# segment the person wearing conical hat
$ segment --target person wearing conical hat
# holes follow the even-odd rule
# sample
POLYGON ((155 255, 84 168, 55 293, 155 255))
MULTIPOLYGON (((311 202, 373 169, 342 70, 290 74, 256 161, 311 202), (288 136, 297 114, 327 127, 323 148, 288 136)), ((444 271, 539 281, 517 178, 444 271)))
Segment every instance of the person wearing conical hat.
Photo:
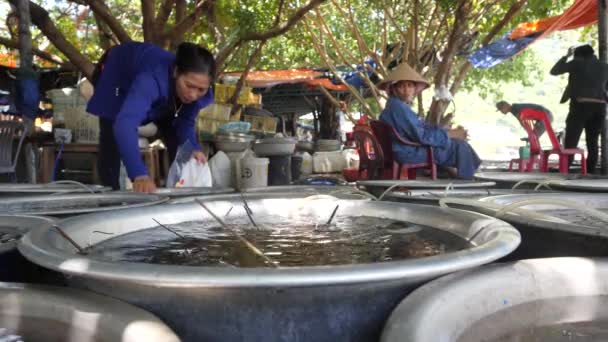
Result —
MULTIPOLYGON (((417 114, 411 109, 411 103, 420 92, 429 87, 429 83, 407 64, 402 63, 390 72, 387 76, 377 87, 385 91, 390 95, 386 105, 380 116, 380 120, 394 127, 399 135, 409 140, 427 146, 433 146, 434 157, 437 166, 446 168, 453 167, 457 168, 457 177, 463 179, 472 179, 475 172, 481 163, 481 161, 471 146, 465 141, 467 134, 466 130, 461 127, 449 130, 437 127, 430 126, 419 119, 417 114)), ((427 155, 425 147, 405 145, 393 138, 393 151, 394 157, 399 163, 406 164, 422 163, 426 161, 427 155)))

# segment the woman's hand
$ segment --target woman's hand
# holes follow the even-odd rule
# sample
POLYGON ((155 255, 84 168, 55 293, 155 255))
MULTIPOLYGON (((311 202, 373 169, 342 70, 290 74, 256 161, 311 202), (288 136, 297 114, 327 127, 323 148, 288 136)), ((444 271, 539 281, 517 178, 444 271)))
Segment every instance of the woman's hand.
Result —
POLYGON ((148 193, 154 193, 156 190, 156 186, 154 182, 149 176, 146 175, 142 176, 137 176, 133 182, 133 189, 135 192, 148 193))
POLYGON ((457 128, 448 130, 448 137, 453 139, 460 140, 466 140, 468 133, 462 126, 458 126, 457 128))
POLYGON ((207 158, 204 153, 200 150, 196 150, 192 152, 192 158, 196 159, 198 163, 203 163, 203 164, 207 162, 207 158))

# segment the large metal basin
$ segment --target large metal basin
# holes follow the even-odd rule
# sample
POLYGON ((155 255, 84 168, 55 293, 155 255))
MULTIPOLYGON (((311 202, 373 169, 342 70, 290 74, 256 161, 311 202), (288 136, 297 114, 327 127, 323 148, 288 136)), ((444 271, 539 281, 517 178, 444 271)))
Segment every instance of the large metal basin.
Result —
MULTIPOLYGON (((35 263, 67 274, 72 284, 127 301, 157 314, 186 341, 374 341, 379 337, 382 325, 392 309, 404 295, 426 281, 448 273, 489 263, 511 252, 519 243, 520 237, 517 231, 506 223, 471 212, 425 206, 355 200, 339 200, 326 196, 306 197, 300 196, 266 198, 256 195, 245 195, 258 223, 270 225, 274 222, 288 220, 302 214, 313 214, 326 219, 337 204, 341 205, 337 216, 372 216, 407 221, 446 230, 470 241, 475 247, 457 252, 425 258, 369 264, 310 267, 254 268, 204 267, 173 266, 135 263, 112 263, 76 254, 75 248, 53 231, 37 231, 25 236, 19 247, 20 252, 35 263)), ((63 220, 60 225, 80 245, 95 244, 118 235, 157 226, 152 218, 169 225, 192 220, 212 220, 196 202, 115 211, 112 215, 96 214, 73 217, 63 220), (96 230, 115 235, 94 234, 96 230)), ((222 214, 233 208, 231 215, 245 215, 240 197, 227 196, 205 201, 211 210, 222 214)))
POLYGON ((449 190, 450 189, 485 189, 494 187, 495 183, 493 182, 484 182, 455 180, 377 180, 357 181, 357 187, 362 188, 376 196, 380 196, 390 189, 396 189, 393 191, 399 191, 402 189, 409 191, 419 189, 449 190))
POLYGON ((608 179, 592 179, 584 178, 582 179, 573 179, 569 180, 553 181, 549 183, 549 186, 554 189, 565 191, 590 192, 597 192, 608 193, 608 179))
POLYGON ((545 183, 549 181, 562 180, 566 179, 571 176, 555 173, 539 173, 533 172, 529 173, 513 172, 479 172, 475 174, 474 178, 479 181, 488 181, 496 183, 496 188, 510 189, 517 184, 517 189, 532 189, 538 186, 542 183, 545 183))
POLYGON ((454 198, 477 199, 493 196, 517 194, 543 193, 547 191, 529 190, 492 189, 464 189, 436 190, 430 189, 428 190, 413 190, 405 192, 398 191, 394 192, 390 192, 385 195, 383 199, 388 201, 399 202, 414 203, 432 205, 439 205, 439 201, 443 198, 454 198))
POLYGON ((402 301, 391 315, 383 332, 381 342, 465 342, 500 341, 606 341, 608 315, 608 264, 606 259, 564 258, 551 258, 519 261, 515 263, 489 265, 474 270, 457 273, 438 279, 419 288, 402 301), (562 325, 582 322, 595 323, 595 333, 602 333, 601 337, 591 335, 562 325), (516 338, 512 335, 527 331, 529 336, 516 338), (544 330, 545 334, 541 335, 539 330, 544 330))
POLYGON ((233 193, 235 190, 232 188, 199 187, 182 187, 180 188, 158 188, 155 194, 165 196, 172 198, 178 198, 192 196, 202 196, 224 194, 233 193))
POLYGON ((41 282, 45 276, 51 275, 56 272, 51 272, 36 265, 31 263, 21 256, 17 249, 17 244, 21 236, 25 235, 30 229, 43 229, 54 223, 54 219, 47 217, 43 217, 20 215, 0 215, 0 237, 3 237, 0 241, 0 281, 17 281, 28 282, 32 281, 41 282))
POLYGON ((111 188, 98 185, 87 185, 76 182, 56 182, 58 183, 38 184, 24 184, 4 183, 0 183, 0 198, 4 197, 25 196, 31 196, 55 194, 78 193, 100 193, 109 191, 111 188))
POLYGON ((158 195, 134 193, 118 193, 94 194, 72 194, 58 195, 0 198, 0 214, 25 214, 34 215, 67 216, 95 212, 155 205, 167 201, 168 197, 158 195))
MULTIPOLYGON (((270 197, 275 198, 299 196, 304 196, 327 195, 343 199, 369 199, 374 197, 369 194, 350 186, 316 186, 294 185, 286 186, 273 186, 243 189, 242 193, 253 198, 259 198, 270 197)), ((222 198, 225 196, 231 196, 235 199, 239 199, 242 194, 239 192, 228 195, 223 194, 219 195, 197 196, 188 196, 171 200, 170 203, 185 203, 192 202, 196 199, 207 200, 212 200, 218 198, 222 198)))
POLYGON ((456 207, 474 211, 499 218, 510 223, 519 230, 522 235, 522 244, 504 260, 569 256, 608 256, 608 222, 604 225, 599 221, 583 211, 568 208, 562 205, 549 203, 548 201, 565 201, 569 203, 573 203, 581 208, 593 209, 608 213, 608 196, 597 194, 568 192, 568 193, 553 192, 549 193, 506 195, 489 197, 466 203, 456 203, 456 207), (487 205, 496 205, 503 207, 514 204, 519 202, 525 204, 518 208, 526 211, 518 213, 510 210, 500 214, 498 210, 487 205), (589 224, 591 219, 601 224, 589 224), (533 201, 526 204, 521 201, 533 201))
MULTIPOLYGON (((88 292, 74 289, 36 285, 28 285, 16 283, 0 283, 0 327, 8 329, 7 334, 15 334, 22 337, 24 341, 102 342, 111 342, 115 341, 128 342, 180 342, 179 338, 163 323, 155 316, 141 309, 120 301, 88 292)), ((0 340, 4 341, 0 333, 0 340)))

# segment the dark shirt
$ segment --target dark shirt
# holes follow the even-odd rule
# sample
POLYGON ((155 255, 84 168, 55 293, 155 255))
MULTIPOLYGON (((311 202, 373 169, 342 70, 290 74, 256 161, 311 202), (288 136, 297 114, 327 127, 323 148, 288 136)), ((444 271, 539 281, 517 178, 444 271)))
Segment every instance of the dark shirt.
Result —
POLYGON ((557 75, 569 73, 568 84, 561 100, 561 104, 565 102, 569 99, 588 98, 602 100, 606 100, 606 86, 608 82, 608 64, 601 62, 594 56, 585 59, 579 58, 575 58, 567 63, 567 55, 559 60, 550 71, 551 75, 557 75))
MULTIPOLYGON (((519 120, 522 110, 527 109, 531 109, 541 111, 547 113, 547 115, 549 122, 553 122, 553 116, 550 110, 540 105, 527 103, 515 103, 511 105, 510 112, 519 120)), ((540 121, 536 121, 534 129, 539 138, 546 130, 543 123, 540 121)))

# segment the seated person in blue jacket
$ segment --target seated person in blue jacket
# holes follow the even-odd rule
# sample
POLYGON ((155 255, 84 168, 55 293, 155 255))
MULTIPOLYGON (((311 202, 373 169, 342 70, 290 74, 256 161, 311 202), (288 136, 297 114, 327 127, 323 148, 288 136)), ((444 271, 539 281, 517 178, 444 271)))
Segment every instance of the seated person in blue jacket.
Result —
POLYGON ((216 73, 215 57, 207 50, 190 42, 179 44, 176 55, 152 44, 133 42, 129 42, 114 47, 107 51, 98 64, 93 76, 94 92, 87 106, 87 111, 99 117, 100 130, 98 167, 102 185, 119 189, 120 162, 123 161, 129 177, 133 182, 133 189, 138 192, 154 192, 156 188, 154 181, 150 177, 141 156, 138 141, 138 127, 153 121, 158 126, 160 135, 169 153, 170 160, 174 159, 178 147, 188 141, 194 147, 192 157, 203 164, 207 161, 195 133, 195 120, 199 110, 213 102, 213 94, 210 88, 216 73))
MULTIPOLYGON (((511 104, 505 101, 499 101, 496 105, 498 111, 502 112, 504 114, 511 113, 515 118, 519 120, 522 111, 526 109, 530 109, 538 111, 545 112, 547 116, 550 123, 553 121, 553 116, 550 110, 540 105, 528 103, 515 103, 511 104)), ((543 121, 537 121, 534 126, 534 130, 536 134, 539 138, 544 134, 546 130, 543 121)))
MULTIPOLYGON (((395 128, 398 134, 410 141, 432 146, 436 164, 440 167, 448 168, 453 167, 457 168, 456 176, 461 179, 472 179, 481 162, 476 153, 466 141, 467 133, 464 128, 447 129, 430 126, 419 119, 418 115, 411 109, 411 104, 417 95, 423 90, 429 87, 429 83, 410 67, 403 63, 398 66, 379 84, 379 88, 388 92, 389 98, 384 109, 381 114, 380 120, 389 124, 395 128)), ((405 145, 395 140, 393 144, 393 152, 396 160, 401 163, 421 163, 427 161, 427 148, 405 145)))

